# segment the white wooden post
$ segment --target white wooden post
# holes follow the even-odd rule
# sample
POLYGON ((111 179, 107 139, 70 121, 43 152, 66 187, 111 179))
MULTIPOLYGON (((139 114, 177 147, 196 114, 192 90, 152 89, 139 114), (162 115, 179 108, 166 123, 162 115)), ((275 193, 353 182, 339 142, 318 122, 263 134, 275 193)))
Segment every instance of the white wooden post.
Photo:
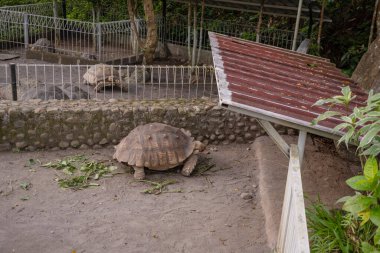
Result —
POLYGON ((24 37, 24 41, 25 49, 28 49, 29 45, 29 33, 28 28, 29 26, 28 15, 27 13, 23 13, 23 23, 24 37))
POLYGON ((288 172, 284 197, 279 233, 276 249, 276 253, 310 253, 310 250, 308 234, 304 200, 302 183, 298 147, 293 144, 290 147, 290 156, 288 172))
POLYGON ((300 19, 302 10, 303 0, 299 0, 299 4, 298 8, 296 21, 294 34, 293 39, 292 50, 295 51, 296 49, 297 44, 297 40, 299 28, 300 19))

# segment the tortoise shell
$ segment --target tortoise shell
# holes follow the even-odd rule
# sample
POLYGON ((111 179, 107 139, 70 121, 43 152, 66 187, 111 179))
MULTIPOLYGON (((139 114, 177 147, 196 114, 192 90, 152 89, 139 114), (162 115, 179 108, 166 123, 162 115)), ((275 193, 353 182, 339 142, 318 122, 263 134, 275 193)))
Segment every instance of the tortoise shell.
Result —
POLYGON ((113 157, 120 162, 124 162, 132 166, 145 167, 155 170, 166 170, 178 166, 193 153, 194 147, 193 138, 183 130, 161 123, 152 123, 137 127, 129 133, 129 135, 122 139, 120 143, 115 147, 116 151, 113 157))
POLYGON ((118 77, 119 74, 117 70, 113 68, 114 67, 109 65, 103 64, 98 64, 91 66, 83 76, 84 79, 90 84, 95 85, 99 83, 99 82, 103 82, 107 85, 108 84, 109 85, 113 83, 117 84, 119 82, 118 77))

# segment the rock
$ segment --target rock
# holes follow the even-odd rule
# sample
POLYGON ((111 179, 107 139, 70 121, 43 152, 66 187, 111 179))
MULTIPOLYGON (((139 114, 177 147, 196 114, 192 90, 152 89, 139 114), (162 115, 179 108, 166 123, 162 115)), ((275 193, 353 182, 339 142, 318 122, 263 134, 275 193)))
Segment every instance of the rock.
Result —
POLYGON ((0 152, 4 151, 8 151, 11 150, 11 146, 10 143, 6 142, 8 143, 1 143, 0 146, 0 152))
POLYGON ((70 144, 71 147, 76 148, 80 145, 79 141, 75 140, 73 140, 70 144))
POLYGON ((130 66, 129 70, 129 77, 128 75, 128 71, 121 69, 122 75, 121 86, 123 89, 123 91, 128 89, 128 85, 140 85, 145 84, 150 81, 150 72, 144 67, 139 66, 135 68, 130 66))
POLYGON ((66 135, 66 140, 73 140, 74 137, 72 133, 66 135))
POLYGON ((54 49, 54 46, 48 39, 44 38, 39 38, 35 43, 30 46, 32 51, 39 51, 52 52, 56 51, 54 49))
POLYGON ((164 59, 168 58, 170 53, 168 47, 166 46, 167 45, 161 42, 158 42, 157 45, 154 55, 154 58, 157 59, 164 59))
POLYGON ((36 87, 32 87, 26 90, 21 96, 21 100, 28 100, 35 99, 48 100, 53 99, 62 100, 75 99, 73 100, 80 99, 89 99, 90 97, 88 93, 77 86, 67 83, 61 85, 50 85, 40 84, 36 87))
POLYGON ((63 149, 65 149, 69 147, 69 143, 65 141, 61 141, 59 144, 59 147, 63 149))
POLYGON ((103 138, 99 143, 100 145, 104 145, 108 143, 108 140, 105 138, 103 138))
POLYGON ((16 142, 16 147, 20 149, 27 147, 28 144, 27 143, 23 141, 24 142, 16 142))
POLYGON ((78 148, 81 150, 87 149, 90 147, 88 146, 89 145, 83 144, 78 148))
POLYGON ((253 195, 249 193, 241 193, 240 197, 245 200, 248 200, 253 198, 253 195))

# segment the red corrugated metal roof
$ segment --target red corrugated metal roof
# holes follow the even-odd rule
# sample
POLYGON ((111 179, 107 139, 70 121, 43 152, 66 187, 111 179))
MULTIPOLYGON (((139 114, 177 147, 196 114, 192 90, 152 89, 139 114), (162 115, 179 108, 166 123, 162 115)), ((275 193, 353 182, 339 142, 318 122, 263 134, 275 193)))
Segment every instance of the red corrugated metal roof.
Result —
MULTIPOLYGON (((321 98, 326 98, 341 94, 341 87, 349 85, 353 93, 357 96, 350 107, 363 106, 368 94, 349 78, 345 77, 337 67, 327 59, 299 53, 292 51, 209 32, 218 86, 220 104, 226 106, 232 106, 255 112, 261 115, 268 116, 320 131, 332 133, 332 128, 341 122, 337 119, 330 119, 323 121, 317 126, 311 126, 310 122, 319 115, 327 110, 329 106, 311 106, 321 98)), ((333 110, 347 111, 346 107, 338 107, 333 110)))

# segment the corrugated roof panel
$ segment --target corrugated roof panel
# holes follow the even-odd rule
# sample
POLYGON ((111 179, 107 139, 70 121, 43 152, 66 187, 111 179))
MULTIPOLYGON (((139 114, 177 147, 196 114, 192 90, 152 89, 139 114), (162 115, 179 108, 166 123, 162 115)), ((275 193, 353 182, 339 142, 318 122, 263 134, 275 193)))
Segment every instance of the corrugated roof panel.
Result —
MULTIPOLYGON (((312 106, 316 101, 322 98, 326 98, 341 94, 341 88, 348 85, 356 96, 349 108, 351 110, 356 106, 363 106, 368 94, 349 78, 345 77, 337 67, 327 59, 299 53, 292 51, 210 32, 210 39, 217 79, 219 94, 220 104, 226 106, 230 105, 280 119, 304 127, 311 128, 331 134, 334 127, 342 121, 333 118, 322 122, 317 126, 311 126, 310 122, 319 115, 329 109, 328 106, 312 106)), ((341 106, 333 109, 347 112, 347 108, 341 106)))

